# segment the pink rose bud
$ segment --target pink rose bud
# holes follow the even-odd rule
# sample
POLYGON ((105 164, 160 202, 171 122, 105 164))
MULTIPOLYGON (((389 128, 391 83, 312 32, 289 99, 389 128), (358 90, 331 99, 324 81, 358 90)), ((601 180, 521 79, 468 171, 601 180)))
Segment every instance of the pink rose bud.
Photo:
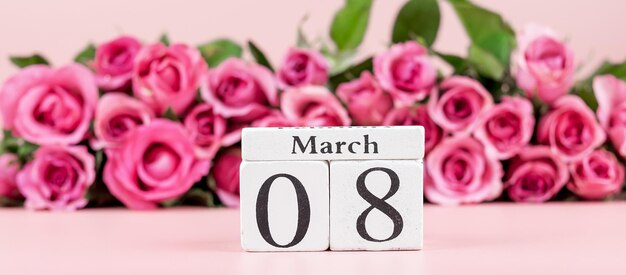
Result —
POLYGON ((511 161, 505 181, 509 196, 513 201, 520 202, 544 202, 555 196, 567 182, 569 176, 567 166, 561 161, 559 156, 551 151, 549 147, 545 146, 531 146, 522 149, 518 155, 511 161))
POLYGON ((537 139, 540 144, 548 144, 557 155, 566 162, 580 159, 605 142, 605 133, 599 125, 592 111, 579 97, 571 95, 566 95, 556 100, 551 107, 551 110, 541 118, 537 132, 537 139))
POLYGON ((382 124, 387 126, 400 125, 420 125, 424 127, 425 131, 425 149, 427 153, 439 143, 444 136, 443 130, 432 121, 425 105, 419 105, 421 106, 402 107, 391 110, 382 124))
POLYGON ((601 76, 595 77, 593 81, 593 90, 598 103, 597 114, 598 119, 617 151, 621 156, 626 158, 626 114, 626 82, 609 75, 601 76))
POLYGON ((193 108, 189 114, 185 117, 184 124, 195 144, 196 148, 196 154, 199 158, 208 159, 212 159, 220 148, 222 144, 222 141, 227 134, 228 128, 227 120, 220 116, 214 113, 213 108, 210 104, 202 103, 193 108))
POLYGON ((597 200, 605 198, 611 195, 619 193, 623 186, 624 182, 624 168, 612 153, 604 150, 596 150, 581 159, 570 164, 570 170, 572 177, 571 181, 567 185, 568 189, 584 199, 597 200))
POLYGON ((296 126, 295 124, 286 118, 284 116, 281 112, 277 111, 273 111, 268 115, 253 122, 252 125, 254 127, 292 127, 296 126))
POLYGON ((282 94, 281 107, 283 113, 287 119, 300 126, 347 126, 351 124, 351 120, 347 112, 334 95, 323 86, 307 86, 299 88, 295 88, 287 90, 282 94))
POLYGON ((305 49, 290 48, 284 60, 277 73, 278 78, 281 88, 285 89, 289 87, 299 87, 309 85, 325 85, 328 79, 329 65, 325 58, 317 51, 305 49))
POLYGON ((122 36, 102 44, 97 47, 95 57, 95 61, 93 65, 96 75, 96 80, 100 88, 105 91, 129 92, 131 89, 131 84, 133 65, 135 57, 141 48, 141 44, 136 38, 129 36, 122 36))
POLYGON ((444 205, 453 205, 478 203, 495 199, 501 194, 503 187, 501 180, 503 173, 501 164, 498 160, 487 155, 482 144, 469 136, 456 136, 444 140, 431 151, 426 159, 426 167, 428 175, 425 179, 424 193, 427 199, 431 202, 444 205))
POLYGON ((239 168, 242 161, 240 148, 231 148, 217 156, 212 172, 213 177, 216 183, 216 193, 222 203, 228 207, 238 208, 240 203, 239 198, 239 189, 240 191, 239 182, 240 179, 239 174, 239 168))
POLYGON ((21 194, 26 198, 25 207, 32 210, 48 210, 70 211, 82 208, 89 202, 85 199, 85 194, 95 179, 95 159, 84 146, 69 146, 47 145, 39 148, 34 154, 34 159, 26 165, 17 177, 17 185, 21 194))
POLYGON ((455 134, 466 134, 471 132, 477 126, 480 116, 492 107, 493 103, 492 97, 486 89, 477 81, 468 77, 458 76, 452 76, 442 82, 439 91, 434 90, 428 103, 429 112, 433 120, 441 127, 445 130, 455 134))
POLYGON ((481 119, 474 134, 475 137, 484 144, 486 149, 489 154, 499 159, 508 159, 512 157, 528 144, 533 134, 535 119, 533 113, 533 107, 530 101, 524 98, 518 97, 504 97, 502 102, 487 110, 481 119))
POLYGON ((163 114, 169 106, 177 114, 182 114, 192 103, 196 97, 200 81, 206 72, 207 66, 204 60, 198 50, 183 44, 174 44, 168 47, 160 43, 143 47, 136 56, 133 71, 133 90, 135 96, 146 103, 159 115, 163 114))
POLYGON ((389 92, 398 106, 405 106, 410 105, 427 97, 435 87, 436 83, 437 71, 434 65, 427 55, 427 49, 421 45, 412 41, 394 45, 386 52, 375 56, 373 61, 375 75, 383 89, 389 92))
POLYGON ((72 64, 56 69, 41 65, 33 65, 22 70, 7 80, 0 92, 0 111, 4 120, 4 127, 13 131, 15 135, 19 136, 30 142, 42 145, 47 144, 77 144, 83 140, 87 132, 96 107, 98 96, 98 91, 94 75, 86 68, 77 64, 72 64))
POLYGON ((551 103, 561 96, 566 94, 573 84, 575 69, 574 53, 552 30, 540 26, 530 25, 520 32, 517 39, 517 47, 512 56, 513 67, 512 72, 516 80, 518 86, 523 90, 529 98, 537 96, 538 98, 547 103, 551 103))
POLYGON ((16 198, 19 197, 19 193, 17 189, 16 178, 19 171, 19 162, 16 155, 11 154, 7 153, 8 154, 0 154, 0 197, 16 198))
POLYGON ((381 125, 386 115, 391 109, 393 105, 392 99, 390 95, 383 91, 381 87, 370 73, 366 71, 361 74, 360 78, 353 80, 349 82, 340 84, 337 89, 337 95, 346 105, 351 116, 354 120, 355 124, 368 126, 381 125))
POLYGON ((112 92, 103 95, 98 103, 94 125, 94 131, 96 138, 92 143, 92 147, 96 149, 112 148, 117 146, 127 138, 132 131, 139 126, 148 124, 155 116, 154 112, 144 103, 123 93, 112 92))

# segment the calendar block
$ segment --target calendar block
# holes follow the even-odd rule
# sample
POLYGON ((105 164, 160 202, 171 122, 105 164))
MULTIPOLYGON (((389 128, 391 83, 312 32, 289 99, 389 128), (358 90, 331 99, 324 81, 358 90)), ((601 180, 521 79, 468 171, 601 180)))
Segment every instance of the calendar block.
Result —
POLYGON ((422 248, 423 223, 423 164, 421 160, 368 160, 364 161, 330 161, 330 250, 416 250, 422 248))
POLYGON ((241 244, 244 250, 251 251, 320 251, 327 250, 329 246, 329 164, 325 161, 243 161, 240 167, 240 192, 241 244))

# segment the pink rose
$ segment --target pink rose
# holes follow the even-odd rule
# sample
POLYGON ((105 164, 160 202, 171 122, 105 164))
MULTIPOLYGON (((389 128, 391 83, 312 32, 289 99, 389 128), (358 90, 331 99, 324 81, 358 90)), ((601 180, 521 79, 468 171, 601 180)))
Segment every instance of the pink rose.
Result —
POLYGON ((202 96, 209 104, 213 105, 215 113, 227 118, 231 118, 246 122, 250 122, 267 114, 269 110, 269 106, 274 106, 278 104, 278 94, 274 77, 269 69, 254 63, 248 64, 236 58, 230 58, 220 64, 217 68, 210 70, 208 74, 202 81, 201 90, 202 96))
POLYGON ((347 126, 351 124, 351 120, 346 111, 334 95, 323 86, 305 86, 305 87, 289 89, 282 94, 281 103, 281 108, 284 116, 298 126, 347 126))
POLYGON ((468 77, 458 76, 452 76, 442 82, 439 91, 434 90, 428 103, 429 112, 433 120, 442 128, 455 134, 465 134, 471 132, 477 126, 480 116, 492 107, 493 103, 493 99, 487 90, 477 81, 468 77))
POLYGON ((499 159, 508 159, 512 157, 528 144, 533 134, 535 122, 532 103, 526 99, 519 97, 504 97, 502 102, 487 110, 481 119, 474 135, 477 139, 483 143, 488 153, 499 159))
POLYGON ((442 129, 433 122, 428 113, 426 106, 420 105, 421 106, 402 107, 391 110, 382 124, 387 126, 400 125, 420 125, 424 127, 425 131, 425 149, 427 153, 441 141, 445 134, 442 129))
POLYGON ((277 73, 278 79, 281 86, 284 89, 288 87, 299 87, 307 85, 323 85, 327 82, 328 78, 329 65, 325 58, 317 51, 305 49, 290 48, 282 64, 277 73))
POLYGON ((431 151, 426 159, 426 166, 429 178, 425 182, 424 191, 426 198, 431 202, 444 205, 454 205, 476 203, 495 199, 501 194, 503 187, 501 180, 503 173, 501 164, 498 160, 488 156, 480 142, 468 136, 458 136, 445 139, 431 151))
POLYGON ((241 152, 240 148, 231 148, 217 156, 212 172, 213 177, 216 183, 216 193, 222 203, 228 207, 239 207, 239 168, 242 160, 241 157, 241 152))
POLYGON ((199 51, 192 47, 182 44, 174 44, 168 47, 160 43, 143 47, 137 54, 133 69, 133 88, 135 96, 146 103, 158 114, 163 114, 169 106, 177 114, 182 114, 192 103, 196 97, 198 87, 201 79, 207 70, 207 66, 199 51))
POLYGON ((201 103, 193 108, 189 114, 185 117, 184 124, 195 144, 196 148, 196 154, 199 158, 208 159, 212 159, 223 144, 225 142, 231 144, 238 142, 240 139, 240 128, 238 131, 230 132, 228 120, 216 114, 212 106, 205 103, 201 103))
POLYGON ((605 133, 599 125, 593 113, 589 108, 578 96, 568 95, 560 98, 554 102, 549 112, 541 118, 537 132, 537 139, 540 144, 546 144, 550 145, 552 151, 556 153, 560 158, 567 162, 580 159, 585 155, 589 153, 602 144, 605 140, 605 133))
POLYGON ((257 120, 252 123, 252 127, 292 127, 296 126, 295 124, 286 118, 285 117, 281 112, 277 111, 273 111, 273 112, 266 116, 257 120))
POLYGON ((156 208, 158 203, 173 199, 183 194, 190 189, 192 185, 208 173, 210 166, 210 160, 197 159, 194 153, 194 145, 193 141, 182 125, 168 120, 156 119, 149 124, 138 128, 131 133, 135 138, 126 139, 117 149, 107 151, 108 160, 104 170, 104 181, 111 193, 129 208, 143 210, 156 208))
POLYGON ((551 151, 547 146, 531 146, 525 148, 511 161, 505 181, 509 196, 513 201, 520 202, 544 202, 555 196, 567 182, 569 176, 566 165, 561 161, 559 156, 551 151))
POLYGON ((593 90, 598 103, 597 116, 601 126, 605 129, 607 134, 617 151, 622 157, 626 157, 626 84, 625 82, 610 75, 601 76, 595 77, 593 81, 593 90))
POLYGON ((131 87, 132 72, 135 57, 141 48, 141 44, 136 38, 129 36, 122 36, 102 44, 97 47, 95 57, 94 68, 96 75, 96 80, 100 88, 105 91, 111 91, 128 92, 131 87))
POLYGON ((570 170, 572 177, 571 181, 567 185, 568 189, 581 197, 593 200, 602 199, 613 194, 619 193, 623 186, 624 182, 624 168, 612 153, 604 150, 597 150, 570 164, 570 170))
POLYGON ((383 91, 381 87, 369 72, 366 71, 361 74, 360 78, 353 80, 349 82, 340 84, 337 89, 337 95, 347 106, 349 112, 355 123, 359 125, 371 126, 376 125, 381 125, 386 115, 393 107, 393 103, 390 95, 383 91))
POLYGON ((519 33, 517 40, 517 48, 512 56, 513 67, 512 71, 518 86, 525 92, 528 97, 532 97, 536 96, 543 101, 547 103, 551 103, 562 95, 566 94, 571 87, 574 79, 575 68, 574 53, 552 30, 540 26, 530 25, 519 33))
POLYGON ((127 138, 134 129, 142 125, 148 124, 155 116, 154 112, 146 105, 142 102, 123 93, 112 92, 103 95, 98 104, 94 124, 94 132, 97 139, 92 142, 92 146, 96 149, 110 148, 118 146, 123 140, 127 138))
POLYGON ((373 61, 375 75, 383 89, 389 92, 397 105, 405 106, 410 105, 425 98, 435 89, 437 73, 435 66, 429 58, 427 54, 427 49, 421 45, 415 42, 411 41, 394 45, 388 51, 376 56, 373 61))
POLYGON ((16 155, 10 154, 0 154, 0 197, 16 198, 19 197, 19 193, 17 192, 16 181, 17 174, 19 170, 19 162, 16 155))
POLYGON ((93 74, 83 66, 76 64, 72 64, 56 69, 52 69, 46 66, 38 65, 29 66, 7 80, 0 93, 0 111, 4 120, 4 127, 13 131, 17 135, 35 144, 76 144, 84 139, 95 110, 98 96, 98 90, 93 74))
POLYGON ((34 159, 26 165, 17 177, 17 185, 21 194, 26 198, 25 207, 32 210, 42 210, 46 209, 70 211, 82 208, 89 202, 85 199, 86 192, 95 180, 95 159, 84 146, 70 146, 46 145, 39 148, 34 154, 34 159))

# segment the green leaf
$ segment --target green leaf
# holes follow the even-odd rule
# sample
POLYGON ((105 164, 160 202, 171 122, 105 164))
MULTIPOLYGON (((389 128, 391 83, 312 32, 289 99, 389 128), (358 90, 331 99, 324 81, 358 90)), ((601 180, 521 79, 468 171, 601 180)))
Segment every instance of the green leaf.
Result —
POLYGON ((469 50, 468 59, 469 63, 475 67, 479 74, 484 76, 495 80, 499 80, 503 77, 505 69, 496 57, 489 52, 484 50, 476 45, 472 45, 469 50))
POLYGON ((30 56, 12 56, 10 57, 10 61, 16 66, 20 68, 23 68, 31 65, 40 64, 45 65, 49 65, 49 63, 44 57, 39 54, 34 54, 30 56))
POLYGON ((447 54, 436 52, 435 54, 438 56, 452 67, 455 73, 459 73, 465 71, 468 67, 469 65, 467 60, 459 56, 455 55, 447 54))
POLYGON ((250 51, 250 52, 254 58, 257 63, 267 68, 271 71, 274 72, 274 70, 270 62, 265 55, 252 41, 248 41, 247 44, 250 51))
POLYGON ((166 46, 169 46, 170 44, 170 40, 169 36, 165 33, 164 33, 160 36, 159 41, 160 42, 166 46))
POLYGON ((74 59, 75 62, 83 64, 88 66, 90 62, 94 60, 95 58, 96 49, 95 45, 90 43, 87 47, 80 52, 74 59))
POLYGON ((592 77, 609 74, 626 81, 626 61, 625 61, 621 63, 613 63, 606 61, 593 73, 592 77))
POLYGON ((395 43, 413 40, 415 40, 420 37, 425 41, 428 46, 432 45, 436 38, 438 32, 440 21, 440 12, 437 0, 409 0, 399 11, 394 24, 392 34, 392 41, 395 43))
POLYGON ((172 121, 179 122, 180 120, 178 116, 174 111, 172 108, 173 107, 168 107, 164 113, 163 112, 163 117, 167 119, 172 121))
POLYGON ((329 83, 330 89, 332 90, 336 89, 337 86, 342 83, 347 82, 360 76, 362 72, 367 71, 372 71, 373 63, 372 58, 368 58, 360 63, 349 68, 342 72, 335 75, 330 78, 329 83))
POLYGON ((361 43, 365 35, 369 19, 370 12, 372 4, 372 0, 345 0, 345 5, 336 13, 331 25, 330 35, 336 46, 340 52, 352 50, 356 49, 361 43))
POLYGON ((231 57, 241 57, 242 51, 242 47, 236 43, 228 39, 218 39, 198 46, 198 49, 207 63, 211 67, 215 67, 225 60, 231 57))

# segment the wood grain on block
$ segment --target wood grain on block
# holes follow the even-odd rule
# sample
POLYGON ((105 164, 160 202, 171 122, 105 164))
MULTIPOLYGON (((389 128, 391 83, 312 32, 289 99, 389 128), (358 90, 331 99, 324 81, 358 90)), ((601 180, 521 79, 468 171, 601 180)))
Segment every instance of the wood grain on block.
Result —
POLYGON ((331 161, 330 166, 330 246, 331 250, 416 250, 422 248, 423 223, 423 164, 421 160, 367 160, 363 161, 331 161))
POLYGON ((384 126, 380 127, 323 127, 245 128, 242 135, 242 159, 247 160, 346 160, 369 159, 422 159, 424 155, 424 130, 422 126, 384 126))
POLYGON ((240 188, 241 244, 243 249, 249 251, 322 251, 328 249, 329 245, 329 167, 327 161, 259 161, 251 162, 243 161, 240 167, 240 188))

